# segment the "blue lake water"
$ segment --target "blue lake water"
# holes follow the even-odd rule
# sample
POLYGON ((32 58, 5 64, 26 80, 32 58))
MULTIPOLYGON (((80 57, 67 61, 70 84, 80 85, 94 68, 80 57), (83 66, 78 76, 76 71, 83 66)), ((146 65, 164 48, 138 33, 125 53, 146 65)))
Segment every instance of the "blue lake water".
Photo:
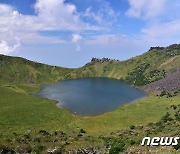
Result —
POLYGON ((36 94, 33 95, 35 96, 39 96, 58 101, 57 107, 62 108, 68 109, 69 110, 74 114, 84 116, 92 116, 102 114, 106 112, 112 111, 116 109, 118 107, 123 104, 131 103, 142 98, 146 96, 146 93, 133 87, 122 81, 114 79, 106 78, 85 78, 81 79, 69 80, 59 82, 54 84, 44 86, 41 91, 36 94))

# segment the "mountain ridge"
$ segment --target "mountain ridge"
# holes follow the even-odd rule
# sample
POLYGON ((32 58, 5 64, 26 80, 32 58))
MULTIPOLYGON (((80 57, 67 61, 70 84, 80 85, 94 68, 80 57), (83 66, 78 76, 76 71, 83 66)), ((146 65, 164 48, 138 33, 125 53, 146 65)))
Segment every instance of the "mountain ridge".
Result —
POLYGON ((122 61, 106 58, 99 59, 97 58, 92 58, 91 62, 90 62, 79 68, 74 69, 70 68, 66 68, 58 66, 53 66, 37 62, 35 62, 19 57, 15 57, 0 55, 0 82, 30 83, 35 83, 42 84, 55 82, 63 80, 79 78, 90 77, 108 77, 123 80, 127 82, 136 87, 143 86, 166 77, 167 74, 178 70, 177 68, 180 67, 179 60, 180 62, 180 44, 174 44, 167 47, 151 47, 148 51, 141 55, 122 61))

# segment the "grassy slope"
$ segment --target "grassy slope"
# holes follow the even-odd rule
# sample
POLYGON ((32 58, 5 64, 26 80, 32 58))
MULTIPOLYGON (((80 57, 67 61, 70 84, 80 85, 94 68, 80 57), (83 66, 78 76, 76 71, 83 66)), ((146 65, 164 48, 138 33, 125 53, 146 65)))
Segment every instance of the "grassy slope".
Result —
POLYGON ((61 130, 67 132, 71 132, 79 127, 84 129, 90 134, 98 135, 102 134, 106 134, 119 129, 124 129, 128 127, 132 124, 138 125, 141 124, 147 124, 147 123, 159 120, 166 112, 166 107, 180 103, 180 97, 175 97, 171 99, 163 98, 159 98, 155 96, 151 96, 143 99, 133 104, 128 105, 124 105, 112 112, 106 113, 102 115, 94 117, 81 117, 75 116, 70 113, 66 110, 57 108, 54 101, 51 101, 46 99, 34 97, 29 96, 27 92, 32 92, 37 90, 36 86, 32 87, 17 85, 19 86, 13 86, 15 90, 11 90, 12 86, 5 85, 0 87, 1 94, 0 101, 0 127, 1 133, 6 133, 8 134, 14 132, 24 132, 29 129, 32 130, 36 130, 45 129, 49 131, 54 130, 61 130), (22 86, 25 90, 21 90, 22 86))
POLYGON ((66 75, 73 69, 62 68, 62 67, 51 66, 35 62, 30 61, 22 58, 16 57, 12 57, 0 55, 0 80, 1 82, 10 83, 46 83, 55 82, 59 80, 63 80, 66 79, 66 75))
POLYGON ((118 61, 100 63, 94 62, 88 64, 80 68, 76 69, 70 69, 59 67, 46 65, 34 62, 21 58, 14 58, 6 56, 0 55, 0 82, 21 83, 29 83, 33 82, 42 84, 55 82, 59 80, 72 79, 76 78, 89 77, 108 77, 126 80, 128 82, 133 85, 137 86, 149 83, 163 77, 163 71, 172 71, 179 65, 180 45, 175 46, 170 46, 166 48, 162 49, 153 49, 149 51, 142 55, 129 59, 129 60, 117 62, 118 61), (141 77, 144 78, 145 82, 138 81, 141 77))
POLYGON ((162 49, 155 48, 149 51, 144 54, 130 59, 125 61, 113 61, 101 63, 99 62, 92 62, 88 64, 81 68, 74 70, 69 74, 69 78, 88 77, 107 77, 125 80, 127 82, 135 86, 140 86, 157 80, 164 77, 165 73, 170 71, 174 71, 179 65, 180 45, 174 46, 173 45, 166 48, 162 49))

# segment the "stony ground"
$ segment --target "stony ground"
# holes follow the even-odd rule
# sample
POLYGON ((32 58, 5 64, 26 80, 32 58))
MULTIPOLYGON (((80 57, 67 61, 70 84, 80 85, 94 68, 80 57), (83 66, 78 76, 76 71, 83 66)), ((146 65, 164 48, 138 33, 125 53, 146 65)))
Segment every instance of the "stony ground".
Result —
POLYGON ((166 77, 157 81, 151 83, 147 85, 140 87, 140 89, 141 89, 148 92, 157 91, 166 91, 170 92, 179 90, 180 88, 180 69, 176 70, 178 71, 168 74, 167 75, 166 77))

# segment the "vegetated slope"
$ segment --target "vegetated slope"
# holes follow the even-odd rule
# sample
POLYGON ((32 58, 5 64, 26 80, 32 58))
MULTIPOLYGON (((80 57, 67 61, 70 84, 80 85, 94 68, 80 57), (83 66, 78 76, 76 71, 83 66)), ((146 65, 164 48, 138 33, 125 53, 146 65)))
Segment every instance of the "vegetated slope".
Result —
MULTIPOLYGON (((155 122, 144 125, 129 125, 129 128, 122 130, 116 130, 111 132, 104 135, 100 135, 93 136, 89 135, 87 130, 83 128, 79 127, 74 123, 75 128, 73 132, 68 132, 68 133, 58 129, 58 124, 56 125, 56 129, 47 130, 45 127, 37 131, 27 130, 20 133, 14 132, 9 136, 5 136, 3 133, 0 137, 0 149, 1 153, 56 153, 71 154, 78 153, 83 154, 92 153, 115 154, 124 153, 122 154, 131 153, 156 153, 160 154, 169 153, 180 153, 180 141, 178 145, 170 146, 141 146, 141 142, 144 137, 169 137, 174 137, 180 135, 179 127, 180 121, 180 104, 173 104, 176 102, 170 102, 169 105, 166 102, 164 107, 166 112, 162 116, 162 117, 155 122)), ((25 121, 22 121, 21 124, 23 126, 25 121)), ((60 117, 59 120, 63 120, 60 117)), ((73 122, 79 122, 77 120, 73 122)), ((172 99, 177 99, 176 97, 172 99)), ((73 119, 76 117, 72 117, 73 119)), ((163 104, 163 102, 160 103, 163 104)), ((35 121, 37 123, 39 122, 35 121)))
POLYGON ((122 79, 131 84, 135 86, 142 86, 165 77, 166 75, 167 74, 173 71, 176 71, 178 67, 180 64, 179 59, 180 61, 180 45, 172 45, 165 48, 159 47, 155 47, 150 49, 149 51, 142 55, 132 58, 128 60, 119 62, 119 61, 102 62, 91 62, 87 67, 94 72, 99 76, 110 77, 120 79, 122 79))
POLYGON ((71 69, 64 68, 55 66, 51 66, 35 62, 30 61, 19 57, 12 57, 8 56, 0 55, 0 81, 8 82, 13 83, 41 83, 54 82, 58 80, 61 80, 66 79, 66 75, 68 74, 71 69))
POLYGON ((22 58, 12 57, 0 55, 0 81, 10 82, 33 83, 41 83, 54 82, 60 80, 80 78, 87 77, 109 77, 124 80, 132 85, 136 86, 140 86, 145 85, 165 77, 168 72, 176 71, 177 68, 180 64, 179 62, 180 58, 180 44, 175 44, 165 48, 161 47, 152 47, 149 51, 144 54, 130 59, 125 61, 119 61, 107 59, 99 59, 93 58, 91 62, 80 68, 76 69, 71 69, 54 66, 51 66, 35 62, 30 61, 22 58))

